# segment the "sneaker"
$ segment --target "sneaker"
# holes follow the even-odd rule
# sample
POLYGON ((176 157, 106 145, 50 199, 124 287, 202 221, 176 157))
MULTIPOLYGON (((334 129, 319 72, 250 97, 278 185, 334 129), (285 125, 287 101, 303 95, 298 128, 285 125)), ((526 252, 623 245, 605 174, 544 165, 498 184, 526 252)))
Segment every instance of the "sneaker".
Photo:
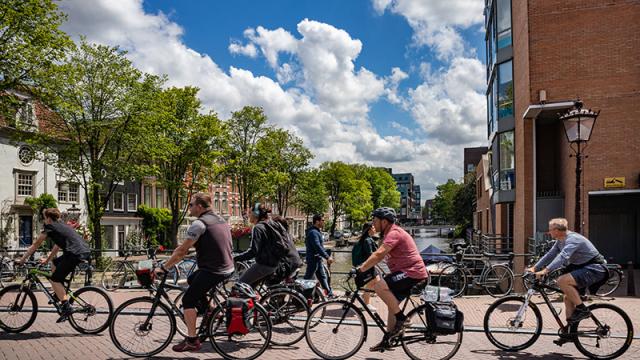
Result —
POLYGON ((567 332, 567 328, 563 328, 559 333, 559 338, 553 341, 553 343, 559 346, 561 346, 566 343, 573 342, 575 338, 574 334, 569 333, 567 332))
POLYGON ((574 324, 591 316, 591 313, 588 308, 580 309, 581 308, 576 308, 572 314, 566 321, 570 324, 574 324))
POLYGON ((389 343, 389 339, 387 335, 384 335, 380 343, 369 348, 371 349, 368 349, 372 352, 382 352, 386 350, 391 349, 391 345, 389 343))
POLYGON ((396 323, 393 329, 388 333, 389 335, 389 339, 392 339, 400 335, 404 329, 405 326, 408 321, 407 317, 402 321, 396 321, 396 323))
POLYGON ((178 352, 192 351, 196 351, 200 350, 201 346, 201 342, 199 338, 197 338, 194 340, 190 340, 186 338, 183 341, 178 344, 173 346, 172 349, 173 351, 178 352))
POLYGON ((73 309, 67 302, 65 307, 65 305, 62 306, 61 315, 57 320, 56 323, 61 323, 67 321, 70 315, 71 316, 73 313, 73 309))
POLYGON ((328 295, 327 296, 327 300, 333 300, 339 298, 339 296, 334 294, 330 294, 328 295))

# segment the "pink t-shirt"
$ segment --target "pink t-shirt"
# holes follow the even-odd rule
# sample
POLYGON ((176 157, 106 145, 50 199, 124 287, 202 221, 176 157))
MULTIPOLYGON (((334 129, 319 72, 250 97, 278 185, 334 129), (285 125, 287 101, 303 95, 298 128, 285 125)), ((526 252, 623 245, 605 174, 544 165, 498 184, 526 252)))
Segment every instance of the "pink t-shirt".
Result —
POLYGON ((394 224, 388 232, 384 236, 383 244, 391 248, 385 259, 389 268, 393 272, 400 271, 406 273, 408 277, 415 279, 424 279, 428 277, 425 265, 413 239, 408 233, 398 226, 394 224))

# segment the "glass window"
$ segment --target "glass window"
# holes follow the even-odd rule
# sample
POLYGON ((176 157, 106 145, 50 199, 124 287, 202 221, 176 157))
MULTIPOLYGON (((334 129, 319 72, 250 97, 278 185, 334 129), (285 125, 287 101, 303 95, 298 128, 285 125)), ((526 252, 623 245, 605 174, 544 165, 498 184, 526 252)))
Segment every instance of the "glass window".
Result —
POLYGON ((515 165, 514 142, 514 131, 509 131, 500 134, 499 140, 500 152, 499 150, 500 164, 500 175, 499 179, 500 183, 500 190, 509 190, 515 188, 515 165))
POLYGON ((152 203, 151 196, 151 192, 152 190, 150 186, 145 186, 144 189, 144 204, 149 207, 152 206, 151 201, 152 203))
POLYGON ((78 203, 79 199, 79 186, 78 184, 70 183, 72 184, 68 184, 68 190, 69 188, 68 197, 68 201, 78 203))
POLYGON ((61 202, 65 202, 67 201, 68 189, 68 184, 64 183, 59 183, 58 186, 58 201, 61 202))
POLYGON ((17 192, 18 196, 33 196, 33 174, 23 173, 17 173, 17 192))
POLYGON ((137 211, 137 195, 134 193, 128 193, 127 196, 127 211, 129 212, 133 212, 137 211))
POLYGON ((124 209, 124 193, 120 192, 114 192, 113 199, 113 209, 119 211, 123 211, 124 209))
POLYGON ((497 0, 497 44, 498 50, 508 46, 512 44, 511 25, 511 0, 497 0))
POLYGON ((155 191, 156 199, 156 208, 164 208, 164 204, 163 189, 161 188, 156 188, 156 193, 155 191))
POLYGON ((512 61, 508 61, 499 65, 498 70, 498 79, 499 83, 498 90, 498 117, 501 118, 513 116, 513 80, 512 61))
POLYGON ((103 225, 104 239, 104 243, 108 250, 109 249, 114 249, 114 226, 112 225, 105 225, 104 227, 103 225))

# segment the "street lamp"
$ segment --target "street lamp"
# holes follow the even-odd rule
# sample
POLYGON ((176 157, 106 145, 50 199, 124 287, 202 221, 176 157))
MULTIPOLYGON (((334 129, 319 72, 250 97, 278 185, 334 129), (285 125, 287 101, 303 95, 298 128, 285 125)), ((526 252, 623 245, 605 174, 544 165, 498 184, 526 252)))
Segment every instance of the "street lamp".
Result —
POLYGON ((590 138, 597 117, 600 111, 595 112, 590 109, 582 109, 583 103, 578 99, 574 104, 574 108, 559 117, 563 122, 565 134, 572 150, 574 151, 576 159, 576 170, 575 205, 574 232, 582 233, 581 204, 581 178, 583 157, 582 152, 590 138))

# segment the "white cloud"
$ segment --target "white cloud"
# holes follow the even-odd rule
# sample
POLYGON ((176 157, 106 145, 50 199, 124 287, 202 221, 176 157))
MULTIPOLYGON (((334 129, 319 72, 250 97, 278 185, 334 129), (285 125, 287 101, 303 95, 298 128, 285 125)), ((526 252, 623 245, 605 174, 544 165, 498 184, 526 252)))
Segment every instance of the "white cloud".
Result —
POLYGON ((398 94, 398 87, 400 82, 408 78, 410 76, 399 68, 395 67, 392 70, 392 74, 385 78, 386 87, 387 87, 385 91, 387 96, 387 100, 391 103, 400 105, 404 108, 408 107, 407 106, 406 100, 398 94))
POLYGON ((252 43, 245 45, 244 46, 236 42, 232 42, 229 46, 229 52, 233 54, 238 54, 247 56, 252 58, 256 58, 258 54, 258 52, 256 46, 252 43))

